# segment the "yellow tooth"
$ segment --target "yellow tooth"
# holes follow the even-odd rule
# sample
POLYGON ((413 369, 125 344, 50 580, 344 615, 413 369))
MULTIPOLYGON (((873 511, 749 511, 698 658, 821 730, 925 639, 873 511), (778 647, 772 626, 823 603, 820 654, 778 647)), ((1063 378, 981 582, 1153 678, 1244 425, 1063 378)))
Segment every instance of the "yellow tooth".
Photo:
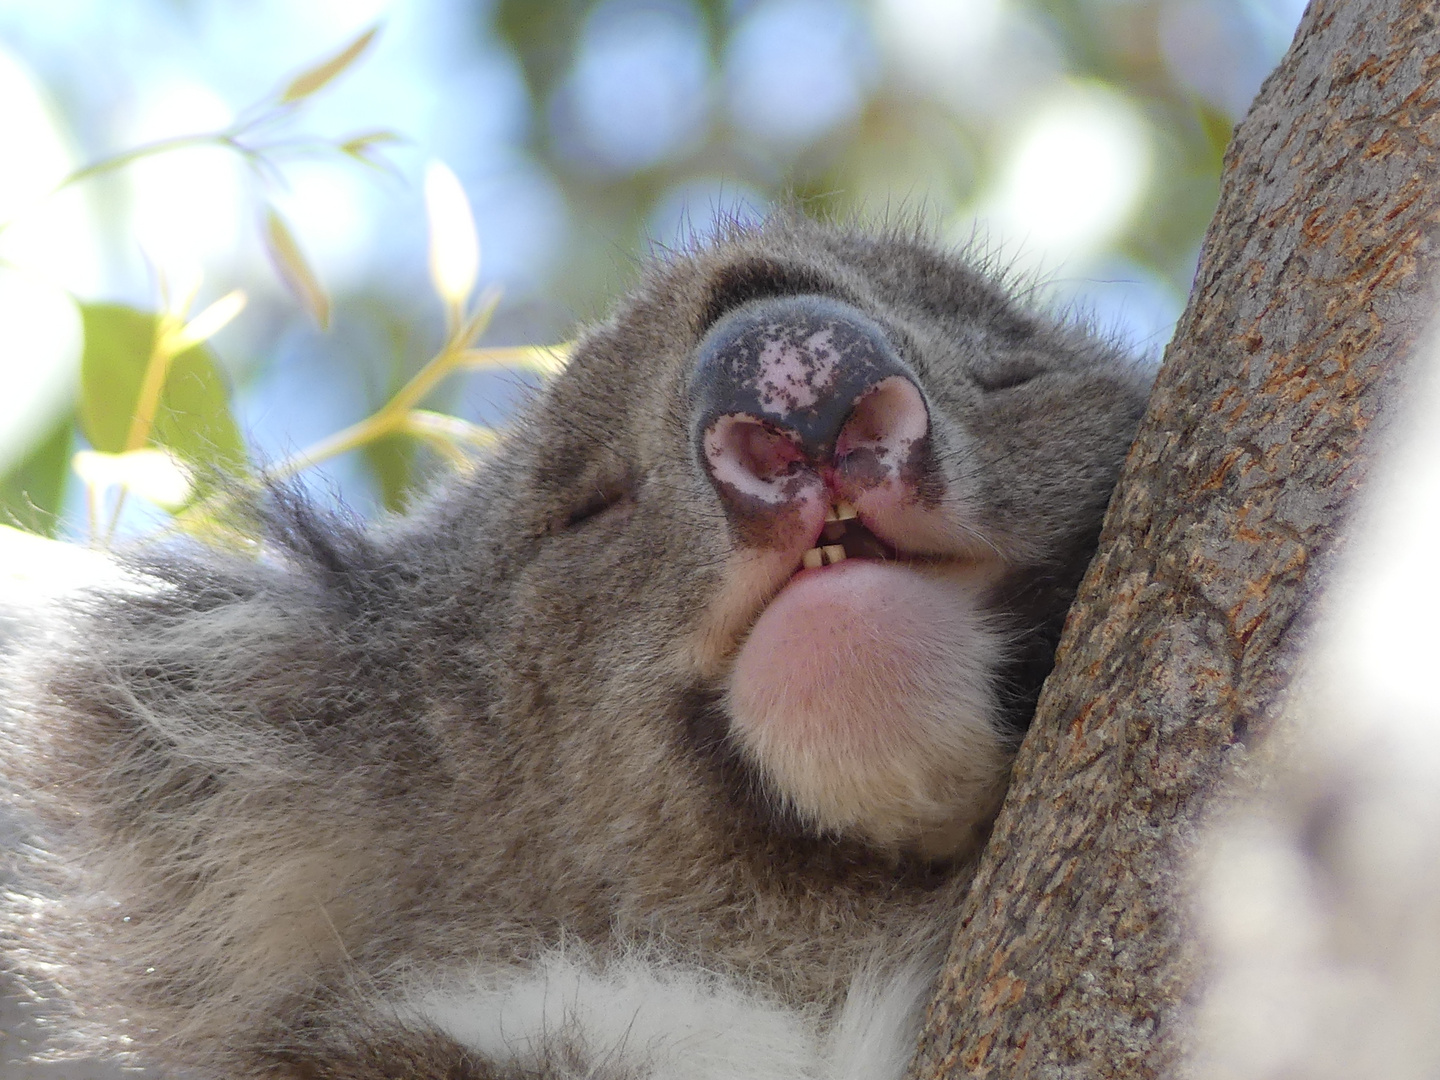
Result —
POLYGON ((837 522, 839 519, 836 508, 833 505, 827 512, 825 519, 824 519, 826 523, 830 523, 837 522))
POLYGON ((845 560, 846 554, 843 545, 826 545, 821 549, 826 557, 829 564, 833 565, 845 560))
POLYGON ((809 569, 817 568, 823 565, 823 555, 821 549, 817 547, 805 551, 802 558, 803 566, 809 569))
POLYGON ((857 510, 847 501, 842 500, 834 506, 832 512, 835 516, 833 519, 843 521, 850 520, 856 518, 858 514, 857 510))

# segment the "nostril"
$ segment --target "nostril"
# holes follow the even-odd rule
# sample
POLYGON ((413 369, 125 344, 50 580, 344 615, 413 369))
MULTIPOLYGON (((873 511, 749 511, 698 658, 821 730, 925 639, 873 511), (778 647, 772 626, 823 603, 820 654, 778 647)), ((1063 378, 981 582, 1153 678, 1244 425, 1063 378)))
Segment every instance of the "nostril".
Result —
POLYGON ((697 346, 690 386, 693 446, 698 460, 718 490, 733 520, 748 519, 763 508, 774 510, 808 501, 810 488, 840 479, 868 490, 887 483, 914 485, 923 470, 919 455, 928 444, 929 409, 913 372, 899 355, 888 331, 856 308, 825 296, 787 296, 747 305, 716 322, 697 346))
POLYGON ((713 476, 718 483, 727 484, 747 494, 768 498, 774 482, 793 473, 805 456, 793 433, 749 416, 732 414, 720 417, 709 427, 704 436, 704 452, 713 476))
POLYGON ((863 393, 855 403, 836 443, 836 458, 842 458, 862 449, 870 449, 878 453, 902 455, 928 434, 929 424, 928 410, 915 384, 908 378, 896 375, 883 379, 863 393))

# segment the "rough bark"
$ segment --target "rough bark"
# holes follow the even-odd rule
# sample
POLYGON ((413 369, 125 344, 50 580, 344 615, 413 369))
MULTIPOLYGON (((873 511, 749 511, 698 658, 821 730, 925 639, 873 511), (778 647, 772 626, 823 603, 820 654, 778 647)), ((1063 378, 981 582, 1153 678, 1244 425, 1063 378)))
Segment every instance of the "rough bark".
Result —
POLYGON ((943 1077, 1157 1077, 1175 1072, 1187 1051, 1187 1004, 1200 964, 1188 928, 1184 865, 1218 786, 1278 715, 1314 597, 1369 459, 1378 420, 1398 393, 1405 359, 1431 319, 1435 240, 1440 234, 1440 27, 1430 4, 1388 0, 1315 0, 1289 52, 1263 87, 1227 154, 1221 202, 1206 239, 1196 282, 1108 517, 1101 548, 1070 617, 1059 660, 1016 766, 1014 783, 970 892, 912 1073, 919 1080, 943 1077))

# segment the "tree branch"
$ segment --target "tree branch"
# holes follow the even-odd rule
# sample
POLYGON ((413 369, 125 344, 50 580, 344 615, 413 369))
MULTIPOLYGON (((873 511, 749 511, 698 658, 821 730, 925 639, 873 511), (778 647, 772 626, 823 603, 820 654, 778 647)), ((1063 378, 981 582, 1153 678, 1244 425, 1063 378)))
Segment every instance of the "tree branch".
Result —
POLYGON ((926 1080, 942 1077, 1157 1077, 1172 1072, 1186 1051, 1185 1003, 1196 987, 1198 958, 1189 938, 1184 865, 1217 787, 1244 760, 1246 744, 1265 733, 1281 705, 1313 599, 1369 459, 1376 423, 1397 395, 1401 368, 1434 311, 1431 283, 1440 209, 1440 33, 1433 7, 1382 0, 1317 0, 1306 14, 1290 51, 1262 89, 1228 151, 1221 201, 1204 246, 1200 271, 1107 520, 1100 552, 1083 585, 1005 804, 969 895, 911 1075, 926 1080))

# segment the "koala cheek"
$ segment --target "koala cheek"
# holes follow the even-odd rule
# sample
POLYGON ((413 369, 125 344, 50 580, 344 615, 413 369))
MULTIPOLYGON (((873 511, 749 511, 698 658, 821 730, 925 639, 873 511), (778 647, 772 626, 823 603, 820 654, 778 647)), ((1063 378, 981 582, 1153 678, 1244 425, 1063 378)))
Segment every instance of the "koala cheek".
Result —
POLYGON ((948 568, 852 560, 819 572, 798 574, 762 612, 740 650, 729 678, 727 700, 734 739, 777 797, 818 831, 858 835, 884 850, 918 850, 935 859, 962 855, 996 806, 1012 749, 999 728, 997 694, 987 675, 1001 667, 1004 637, 990 625, 980 606, 981 582, 948 568))

